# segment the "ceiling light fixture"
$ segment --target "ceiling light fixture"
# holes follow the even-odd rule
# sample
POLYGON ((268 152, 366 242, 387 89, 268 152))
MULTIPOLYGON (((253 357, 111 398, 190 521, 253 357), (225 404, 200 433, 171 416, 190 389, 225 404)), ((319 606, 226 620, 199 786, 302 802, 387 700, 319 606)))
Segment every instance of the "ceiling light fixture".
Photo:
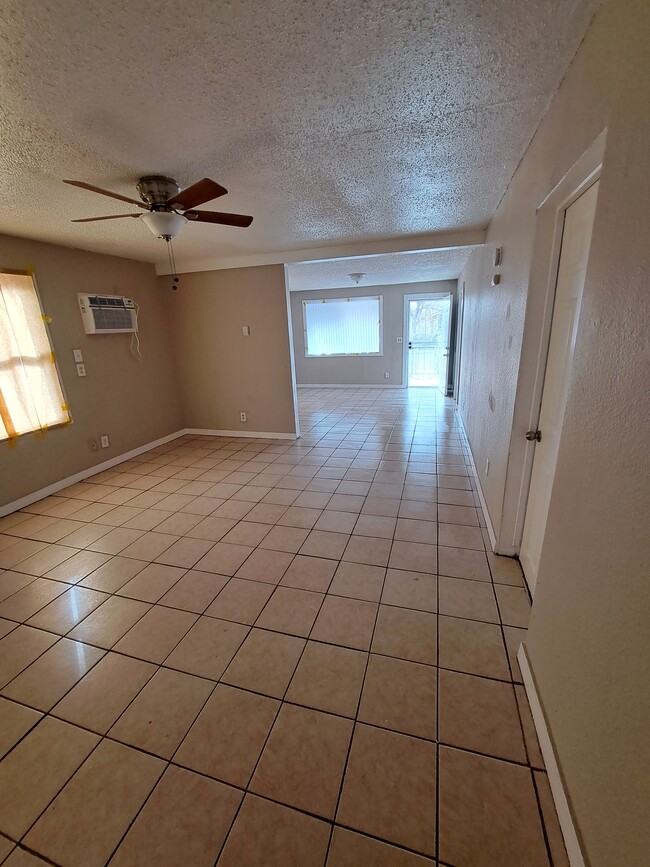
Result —
POLYGON ((366 276, 364 272, 355 272, 348 274, 349 277, 357 286, 361 280, 366 276))
POLYGON ((168 240, 177 236, 188 221, 186 217, 173 211, 156 211, 154 210, 141 215, 141 219, 148 227, 154 235, 168 240))

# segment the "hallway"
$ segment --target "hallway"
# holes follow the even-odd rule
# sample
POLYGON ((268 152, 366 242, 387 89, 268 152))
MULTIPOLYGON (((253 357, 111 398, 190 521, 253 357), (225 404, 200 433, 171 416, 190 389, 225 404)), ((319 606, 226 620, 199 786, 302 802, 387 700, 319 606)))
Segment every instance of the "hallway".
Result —
POLYGON ((529 600, 517 562, 491 554, 454 404, 434 389, 300 389, 301 438, 297 442, 184 436, 0 520, 0 834, 0 864, 22 867, 43 863, 35 853, 61 865, 218 864, 222 867, 421 867, 436 864, 458 867, 564 867, 568 864, 515 656, 528 624, 529 600))

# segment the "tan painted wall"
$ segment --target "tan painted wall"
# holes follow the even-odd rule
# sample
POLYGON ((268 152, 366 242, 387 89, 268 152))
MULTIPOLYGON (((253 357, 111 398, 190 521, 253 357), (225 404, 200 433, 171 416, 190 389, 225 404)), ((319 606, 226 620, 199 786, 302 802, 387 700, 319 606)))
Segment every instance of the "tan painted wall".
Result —
POLYGON ((605 0, 490 225, 487 244, 504 246, 503 281, 497 289, 489 287, 491 248, 475 253, 465 273, 466 294, 461 409, 478 467, 491 457, 490 475, 482 480, 492 520, 498 531, 500 523, 537 206, 605 127, 609 127, 567 407, 527 647, 577 822, 592 867, 646 866, 650 844, 650 755, 648 687, 650 683, 650 554, 648 526, 648 389, 650 314, 649 84, 650 7, 645 0, 605 0))
POLYGON ((296 383, 303 385, 369 385, 398 386, 402 384, 403 368, 403 344, 397 344, 396 339, 403 336, 404 296, 408 294, 427 293, 454 293, 456 289, 456 280, 413 283, 394 285, 370 286, 298 292, 291 292, 291 302, 296 373, 296 383), (315 358, 305 358, 302 301, 323 297, 355 297, 379 294, 383 296, 383 356, 315 358), (387 381, 383 375, 387 370, 391 376, 387 381))
POLYGON ((0 442, 0 506, 110 458, 183 428, 176 375, 169 349, 169 327, 158 280, 151 265, 8 236, 0 236, 0 267, 15 269, 33 267, 42 304, 46 313, 53 318, 50 334, 73 419, 73 425, 50 430, 43 441, 28 435, 21 438, 13 449, 0 442), (130 335, 85 335, 77 301, 78 291, 125 295, 140 303, 140 336, 143 361, 139 362, 129 352, 130 335), (86 378, 77 377, 72 351, 75 347, 82 350, 87 370, 86 378), (88 448, 88 439, 108 433, 111 447, 93 452, 88 448))
POLYGON ((186 426, 190 428, 291 433, 295 431, 284 271, 281 265, 266 266, 184 274, 177 292, 170 291, 170 277, 159 278, 160 292, 164 294, 173 326, 175 354, 180 379, 186 426), (243 325, 250 325, 251 337, 243 337, 243 325), (242 424, 238 418, 241 411, 247 412, 248 421, 242 424))

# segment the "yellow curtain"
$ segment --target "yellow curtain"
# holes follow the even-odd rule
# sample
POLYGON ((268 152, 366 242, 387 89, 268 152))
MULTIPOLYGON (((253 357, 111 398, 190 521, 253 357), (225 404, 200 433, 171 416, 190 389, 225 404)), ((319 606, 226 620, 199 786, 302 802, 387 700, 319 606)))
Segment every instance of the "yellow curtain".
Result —
POLYGON ((70 417, 59 379, 47 331, 32 277, 28 274, 0 272, 0 439, 8 439, 33 431, 43 431, 51 426, 70 422, 70 417))

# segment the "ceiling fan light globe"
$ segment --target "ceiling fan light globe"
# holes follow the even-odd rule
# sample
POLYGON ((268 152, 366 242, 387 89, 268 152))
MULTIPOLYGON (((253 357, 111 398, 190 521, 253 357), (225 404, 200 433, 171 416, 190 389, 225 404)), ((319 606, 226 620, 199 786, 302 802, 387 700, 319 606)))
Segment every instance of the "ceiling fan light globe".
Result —
POLYGON ((142 221, 146 224, 153 234, 159 237, 164 237, 173 238, 177 236, 188 221, 183 215, 172 211, 151 211, 141 215, 142 221))

